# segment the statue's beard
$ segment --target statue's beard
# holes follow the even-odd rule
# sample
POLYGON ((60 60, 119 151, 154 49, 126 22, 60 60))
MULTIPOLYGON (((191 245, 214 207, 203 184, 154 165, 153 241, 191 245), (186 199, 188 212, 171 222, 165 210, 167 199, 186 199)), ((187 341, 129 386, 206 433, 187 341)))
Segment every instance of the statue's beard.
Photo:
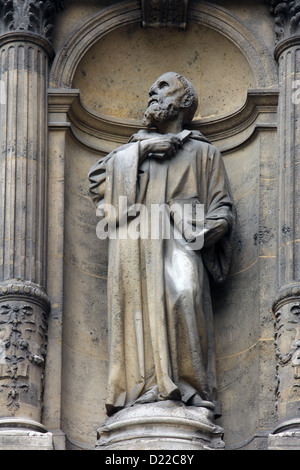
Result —
POLYGON ((178 110, 174 104, 175 103, 169 103, 167 106, 157 102, 152 102, 145 112, 142 123, 149 128, 152 127, 156 127, 160 123, 167 121, 171 121, 175 120, 178 116, 178 110))

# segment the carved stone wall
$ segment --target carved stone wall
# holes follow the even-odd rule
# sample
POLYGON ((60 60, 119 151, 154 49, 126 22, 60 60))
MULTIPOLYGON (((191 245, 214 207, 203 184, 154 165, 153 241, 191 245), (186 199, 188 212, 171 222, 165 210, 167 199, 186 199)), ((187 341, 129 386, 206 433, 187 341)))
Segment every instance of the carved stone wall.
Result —
POLYGON ((47 298, 44 293, 35 287, 14 283, 1 287, 0 320, 0 329, 1 337, 0 348, 1 352, 0 369, 0 405, 2 412, 6 409, 6 416, 17 417, 19 410, 39 423, 43 404, 43 378, 45 365, 47 341, 47 331, 49 307, 47 298))
POLYGON ((60 0, 0 0, 0 367, 0 448, 54 448, 83 449, 94 449, 98 430, 107 418, 104 407, 108 358, 106 309, 107 243, 98 241, 95 231, 98 219, 88 197, 87 172, 97 159, 123 143, 141 127, 141 104, 153 80, 167 66, 192 79, 203 105, 192 125, 222 151, 238 212, 237 234, 229 280, 224 287, 213 287, 219 391, 223 412, 218 424, 225 430, 225 449, 299 448, 299 375, 300 235, 299 176, 299 104, 295 98, 299 79, 300 1, 273 0, 245 2, 219 0, 215 3, 197 0, 135 0, 122 2, 102 0, 64 0, 64 9, 60 0), (23 434, 16 442, 16 425, 23 434), (28 434, 37 432, 37 440, 28 434))

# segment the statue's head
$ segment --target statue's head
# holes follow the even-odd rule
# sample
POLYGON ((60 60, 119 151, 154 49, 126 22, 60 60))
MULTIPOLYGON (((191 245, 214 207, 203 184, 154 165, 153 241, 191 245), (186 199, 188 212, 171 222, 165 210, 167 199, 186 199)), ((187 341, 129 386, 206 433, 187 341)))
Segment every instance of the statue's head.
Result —
POLYGON ((197 94, 193 86, 186 78, 175 72, 168 72, 159 77, 157 81, 150 87, 149 94, 148 107, 144 116, 143 123, 149 127, 155 127, 159 122, 166 121, 173 121, 180 118, 183 125, 192 121, 198 106, 198 99, 197 94))

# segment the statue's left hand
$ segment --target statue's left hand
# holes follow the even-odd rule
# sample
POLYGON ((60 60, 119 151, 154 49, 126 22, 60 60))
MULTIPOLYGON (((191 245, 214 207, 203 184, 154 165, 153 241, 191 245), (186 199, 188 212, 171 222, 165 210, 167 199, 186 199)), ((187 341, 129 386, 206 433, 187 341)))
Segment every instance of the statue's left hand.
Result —
POLYGON ((221 219, 213 220, 206 220, 205 224, 204 233, 204 247, 209 247, 213 245, 227 232, 228 228, 228 223, 225 219, 219 218, 221 219))

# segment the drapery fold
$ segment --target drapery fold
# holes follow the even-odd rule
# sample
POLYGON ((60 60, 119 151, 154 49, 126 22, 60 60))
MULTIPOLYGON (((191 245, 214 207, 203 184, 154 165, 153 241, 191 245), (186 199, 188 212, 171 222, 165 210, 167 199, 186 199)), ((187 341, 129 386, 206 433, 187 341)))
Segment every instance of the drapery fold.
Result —
MULTIPOLYGON (((140 140, 159 135, 152 132, 142 131, 132 137, 131 141, 97 162, 89 174, 91 195, 96 205, 103 203, 110 204, 115 208, 118 218, 116 237, 109 241, 108 306, 110 357, 108 385, 107 410, 109 415, 124 407, 139 403, 170 399, 181 400, 187 404, 202 406, 216 402, 216 381, 213 321, 209 281, 210 276, 215 282, 224 282, 228 273, 232 250, 235 222, 235 211, 228 180, 221 155, 201 134, 194 131, 175 155, 162 161, 154 158, 148 158, 140 164, 140 140), (196 201, 204 205, 205 223, 216 239, 213 244, 200 250, 187 250, 186 242, 167 209, 170 203, 196 201), (120 238, 120 220, 124 220, 119 198, 126 198, 128 206, 139 203, 146 209, 138 214, 141 234, 147 225, 148 237, 120 238), (152 211, 153 205, 162 207, 162 217, 171 225, 170 237, 151 237, 152 211)), ((127 218, 127 228, 135 216, 127 218)))

